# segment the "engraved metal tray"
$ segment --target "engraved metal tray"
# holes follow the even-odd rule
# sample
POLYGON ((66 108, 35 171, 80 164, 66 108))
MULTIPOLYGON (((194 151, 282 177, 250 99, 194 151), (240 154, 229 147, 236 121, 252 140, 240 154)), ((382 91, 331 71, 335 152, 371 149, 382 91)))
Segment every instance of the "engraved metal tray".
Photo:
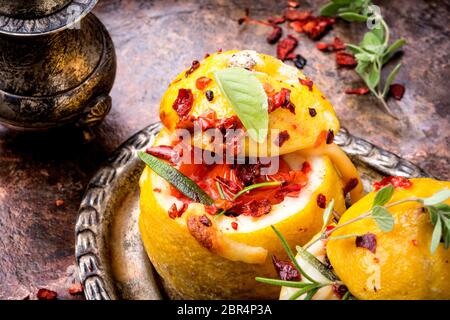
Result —
MULTIPOLYGON (((155 136, 161 128, 161 123, 155 123, 137 133, 124 143, 90 181, 81 204, 75 230, 76 236, 75 254, 80 277, 87 300, 134 299, 162 299, 166 296, 160 288, 159 279, 144 251, 140 238, 137 222, 139 214, 139 195, 138 180, 145 165, 137 158, 137 151, 145 149, 153 143, 155 136)), ((355 163, 361 175, 365 189, 368 190, 373 181, 385 175, 397 175, 409 177, 431 176, 415 165, 362 139, 352 136, 346 129, 341 129, 335 140, 355 163)))

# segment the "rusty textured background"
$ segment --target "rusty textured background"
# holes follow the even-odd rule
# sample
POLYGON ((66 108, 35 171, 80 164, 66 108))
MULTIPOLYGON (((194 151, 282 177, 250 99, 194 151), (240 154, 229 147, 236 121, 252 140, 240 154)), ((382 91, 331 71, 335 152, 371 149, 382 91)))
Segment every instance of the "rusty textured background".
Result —
MULTIPOLYGON (((0 126, 0 284, 0 298, 34 298, 38 288, 44 287, 56 290, 61 298, 73 298, 67 293, 68 281, 73 270, 74 225, 79 203, 88 180, 113 150, 130 135, 158 118, 157 108, 159 99, 172 78, 192 61, 218 49, 249 48, 273 55, 276 49, 265 42, 266 28, 258 26, 238 26, 236 21, 248 7, 253 17, 263 18, 281 12, 285 6, 284 1, 247 1, 211 0, 193 1, 101 0, 94 11, 107 27, 115 43, 118 57, 118 73, 113 93, 113 111, 97 131, 98 139, 89 145, 81 145, 79 133, 69 128, 37 133, 15 131, 0 126), (55 202, 58 198, 64 200, 64 204, 58 207, 55 202)), ((319 52, 312 41, 301 35, 298 51, 309 60, 304 72, 311 77, 333 103, 343 125, 353 133, 411 160, 441 179, 450 179, 449 123, 450 97, 448 90, 450 49, 448 19, 450 12, 450 1, 398 1, 376 1, 392 30, 394 38, 402 36, 408 41, 402 60, 403 64, 397 81, 406 85, 406 94, 400 102, 389 101, 402 121, 396 121, 384 114, 370 96, 349 96, 342 93, 348 86, 361 84, 354 71, 336 68, 333 55, 319 52)), ((358 42, 364 26, 340 21, 324 40, 332 39, 337 34, 346 41, 358 42)), ((301 1, 304 8, 317 9, 319 1, 301 1)))

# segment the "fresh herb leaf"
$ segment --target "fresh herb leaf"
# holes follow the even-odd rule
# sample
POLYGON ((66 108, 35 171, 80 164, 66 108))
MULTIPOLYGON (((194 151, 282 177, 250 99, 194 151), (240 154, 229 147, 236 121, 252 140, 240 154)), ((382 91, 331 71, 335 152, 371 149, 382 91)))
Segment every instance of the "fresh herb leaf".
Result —
POLYGON ((396 66, 391 72, 388 76, 385 82, 384 88, 383 91, 383 96, 386 96, 387 92, 388 92, 389 88, 396 76, 401 66, 400 62, 399 64, 396 65, 396 66))
POLYGON ((390 201, 394 192, 394 187, 390 184, 386 186, 379 190, 375 196, 374 201, 372 206, 374 207, 377 206, 383 206, 390 201))
POLYGON ((274 181, 270 182, 265 182, 254 184, 251 185, 244 188, 235 195, 232 199, 232 201, 234 201, 240 196, 251 190, 258 188, 273 186, 279 186, 284 182, 282 181, 274 181))
POLYGON ((384 207, 380 206, 375 206, 372 210, 372 217, 375 221, 380 229, 384 232, 389 232, 393 230, 395 220, 391 213, 384 207))
POLYGON ((450 197, 450 191, 449 189, 445 189, 438 192, 437 192, 430 197, 422 199, 425 206, 429 206, 436 205, 449 199, 450 197))
POLYGON ((431 253, 435 253, 436 250, 441 240, 442 232, 442 223, 440 218, 438 218, 432 234, 432 237, 430 245, 430 249, 431 253))
POLYGON ((401 48, 406 42, 406 40, 402 39, 398 39, 387 49, 385 51, 383 57, 383 64, 387 63, 392 56, 393 53, 397 50, 401 48))
POLYGON ((326 278, 331 281, 335 281, 339 280, 336 275, 321 262, 312 254, 300 246, 296 246, 296 249, 298 253, 305 261, 311 265, 318 271, 326 278))
POLYGON ((342 12, 344 13, 339 13, 338 16, 343 19, 350 22, 363 22, 367 21, 368 17, 367 16, 351 12, 342 12))
POLYGON ((283 286, 293 288, 303 288, 311 285, 311 283, 307 283, 295 281, 283 280, 275 279, 260 277, 256 277, 255 280, 262 283, 279 286, 283 286))
POLYGON ((335 15, 338 11, 340 9, 341 5, 337 3, 329 2, 331 3, 329 3, 325 5, 320 8, 320 15, 323 16, 331 16, 335 15))
POLYGON ((213 205, 214 202, 212 198, 193 181, 189 178, 173 167, 161 160, 151 155, 141 151, 138 154, 139 158, 145 163, 157 174, 163 178, 171 184, 187 197, 197 202, 207 205, 213 205))
POLYGON ((214 71, 214 77, 220 90, 224 96, 231 105, 252 139, 261 144, 266 139, 268 131, 268 98, 260 81, 249 71, 245 69, 233 67, 222 70, 214 71))
POLYGON ((334 207, 334 199, 332 199, 328 204, 325 210, 324 209, 323 218, 323 228, 324 228, 328 225, 330 218, 331 215, 333 211, 334 207))

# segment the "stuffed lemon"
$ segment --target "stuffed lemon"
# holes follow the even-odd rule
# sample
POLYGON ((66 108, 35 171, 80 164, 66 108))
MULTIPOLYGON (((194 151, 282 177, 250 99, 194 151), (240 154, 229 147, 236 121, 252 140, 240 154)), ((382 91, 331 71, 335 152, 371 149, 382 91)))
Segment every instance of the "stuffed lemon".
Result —
MULTIPOLYGON (((332 226, 321 235, 316 236, 314 240, 304 248, 299 248, 300 252, 296 259, 301 268, 320 284, 330 284, 321 286, 314 292, 313 299, 339 299, 353 297, 360 299, 450 299, 450 205, 450 183, 426 178, 409 180, 401 177, 389 177, 375 184, 376 189, 382 188, 370 193, 347 210, 336 226, 332 226), (321 265, 317 261, 330 272, 334 271, 332 275, 318 271, 321 265)), ((280 299, 304 299, 308 293, 298 294, 299 289, 293 287, 288 283, 280 292, 280 299)), ((303 278, 303 282, 313 286, 313 282, 303 278)))
POLYGON ((275 224, 285 235, 290 244, 305 244, 321 229, 321 215, 330 199, 334 199, 336 213, 345 212, 345 194, 349 193, 353 202, 362 196, 362 186, 353 164, 333 142, 333 135, 338 129, 338 122, 331 107, 312 83, 302 84, 307 79, 295 69, 287 66, 277 59, 250 51, 230 51, 209 56, 203 62, 196 62, 173 81, 161 102, 161 119, 165 127, 158 136, 153 146, 139 156, 148 165, 140 179, 141 197, 141 213, 139 224, 144 246, 152 263, 161 277, 170 296, 185 299, 269 299, 277 296, 279 290, 254 282, 257 275, 276 276, 270 257, 274 255, 284 257, 283 249, 270 228, 275 224), (250 146, 238 144, 246 139, 251 140, 257 148, 257 152, 250 146))

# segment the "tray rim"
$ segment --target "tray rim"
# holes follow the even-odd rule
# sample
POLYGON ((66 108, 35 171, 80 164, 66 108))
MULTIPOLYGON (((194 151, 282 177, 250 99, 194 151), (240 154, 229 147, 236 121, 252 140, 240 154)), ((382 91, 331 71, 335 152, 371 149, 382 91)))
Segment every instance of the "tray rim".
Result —
MULTIPOLYGON (((153 143, 153 139, 163 126, 160 122, 155 122, 134 134, 122 144, 100 168, 88 184, 80 205, 75 228, 75 256, 79 277, 84 289, 86 300, 113 300, 121 298, 114 283, 107 260, 107 246, 104 232, 109 226, 109 219, 104 219, 105 212, 109 201, 108 191, 117 187, 119 174, 132 170, 136 170, 136 166, 144 167, 137 155, 138 151, 144 150, 153 143)), ((345 128, 341 128, 334 141, 351 157, 386 175, 397 175, 409 177, 433 177, 414 164, 363 139, 353 136, 345 128)))

